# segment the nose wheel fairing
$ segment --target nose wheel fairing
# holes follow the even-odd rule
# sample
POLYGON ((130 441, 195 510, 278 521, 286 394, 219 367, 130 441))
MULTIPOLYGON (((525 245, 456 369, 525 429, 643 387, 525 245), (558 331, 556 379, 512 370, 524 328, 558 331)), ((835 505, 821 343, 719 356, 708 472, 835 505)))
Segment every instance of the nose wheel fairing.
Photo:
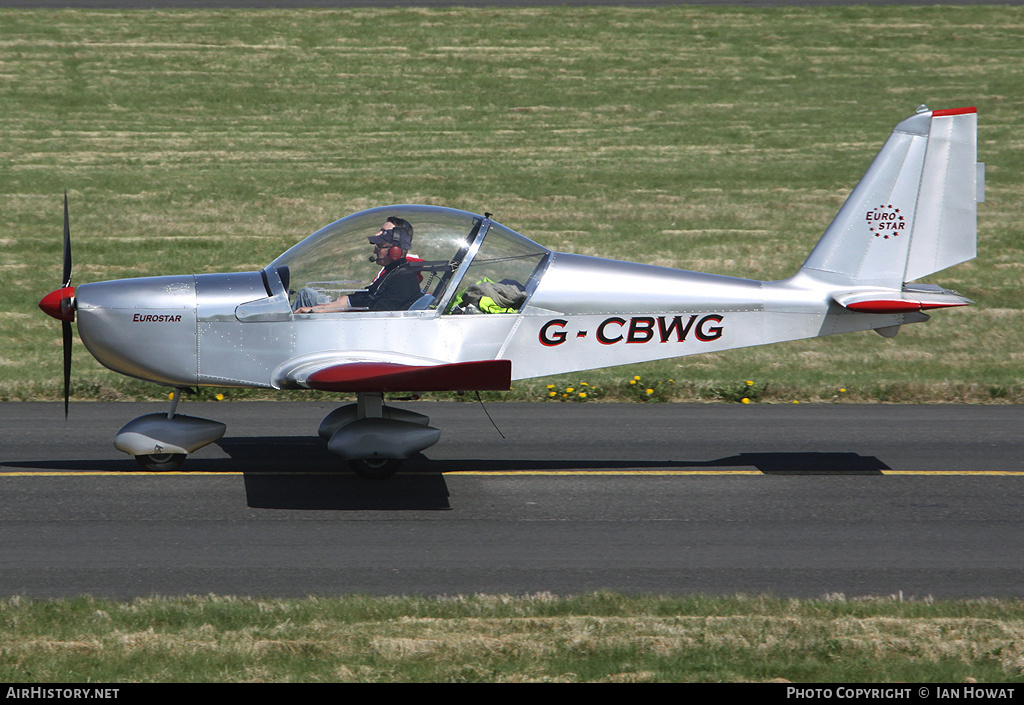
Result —
POLYGON ((138 458, 150 458, 156 465, 152 468, 139 461, 148 469, 172 469, 183 463, 184 457, 221 438, 226 430, 226 424, 202 418, 180 415, 170 416, 163 413, 154 413, 138 417, 124 425, 115 437, 115 448, 138 458), (164 456, 181 456, 174 459, 164 456), (168 463, 176 462, 172 468, 168 463))

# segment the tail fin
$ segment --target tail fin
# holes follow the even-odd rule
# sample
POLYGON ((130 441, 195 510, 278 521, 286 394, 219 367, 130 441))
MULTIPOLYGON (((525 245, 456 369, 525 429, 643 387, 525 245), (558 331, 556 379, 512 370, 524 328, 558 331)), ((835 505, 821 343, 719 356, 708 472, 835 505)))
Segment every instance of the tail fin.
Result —
POLYGON ((983 200, 983 164, 977 164, 977 110, 973 107, 951 110, 923 111, 899 123, 804 264, 802 271, 816 278, 840 285, 862 285, 901 289, 904 283, 976 257, 976 202, 983 200))

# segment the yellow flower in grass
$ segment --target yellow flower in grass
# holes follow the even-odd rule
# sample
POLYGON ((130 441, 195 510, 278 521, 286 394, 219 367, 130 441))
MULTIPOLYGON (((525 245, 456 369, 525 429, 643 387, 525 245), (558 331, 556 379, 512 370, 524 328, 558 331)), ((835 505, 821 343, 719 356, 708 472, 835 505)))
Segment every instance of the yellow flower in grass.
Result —
POLYGON ((746 380, 745 383, 748 386, 753 386, 754 382, 750 380, 746 380))
POLYGON ((567 387, 566 392, 571 394, 572 393, 576 390, 572 387, 567 387))
POLYGON ((555 388, 555 385, 551 384, 549 384, 545 387, 550 390, 555 388))
POLYGON ((215 399, 218 401, 222 401, 224 400, 224 396, 222 393, 218 393, 217 395, 216 393, 215 399))
POLYGON ((641 378, 640 376, 636 376, 633 378, 635 381, 639 381, 641 378))
POLYGON ((587 397, 587 393, 585 392, 581 392, 577 395, 581 398, 585 398, 587 397))
POLYGON ((645 392, 648 395, 650 395, 654 393, 654 390, 651 388, 647 388, 645 392))
POLYGON ((557 396, 557 393, 555 391, 551 391, 548 395, 549 397, 553 397, 557 396))
POLYGON ((636 380, 631 380, 628 382, 632 385, 636 385, 636 380))
POLYGON ((741 399, 741 402, 744 404, 748 404, 750 403, 750 399, 745 397, 741 399))

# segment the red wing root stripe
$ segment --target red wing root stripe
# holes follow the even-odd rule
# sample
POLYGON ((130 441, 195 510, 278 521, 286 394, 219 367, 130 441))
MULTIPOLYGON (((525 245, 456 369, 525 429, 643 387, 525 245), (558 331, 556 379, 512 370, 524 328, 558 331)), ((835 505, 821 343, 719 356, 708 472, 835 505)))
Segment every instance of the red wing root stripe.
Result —
POLYGON ((410 392, 433 391, 507 391, 511 386, 511 360, 484 360, 428 366, 413 366, 382 362, 358 362, 332 366, 311 374, 305 382, 309 388, 325 391, 346 392, 410 392))

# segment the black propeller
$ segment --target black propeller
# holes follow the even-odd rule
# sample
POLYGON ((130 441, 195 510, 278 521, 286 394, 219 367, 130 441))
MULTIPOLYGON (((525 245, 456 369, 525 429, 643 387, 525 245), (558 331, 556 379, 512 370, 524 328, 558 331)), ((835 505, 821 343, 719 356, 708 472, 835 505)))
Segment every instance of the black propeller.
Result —
MULTIPOLYGON (((62 320, 63 353, 64 393, 64 403, 65 417, 68 418, 71 372, 72 348, 73 339, 71 323, 74 313, 72 309, 70 320, 65 316, 62 320)), ((63 244, 63 270, 62 289, 70 288, 72 273, 72 263, 67 192, 65 190, 64 199, 63 244)), ((66 298, 62 298, 62 309, 69 308, 73 303, 73 299, 69 300, 69 305, 65 305, 66 298)))
POLYGON ((72 264, 68 207, 68 199, 66 191, 64 197, 63 241, 63 271, 62 288, 70 286, 72 271, 72 264))
POLYGON ((62 322, 64 387, 64 403, 65 417, 68 418, 69 404, 73 334, 71 324, 74 320, 76 305, 74 288, 71 287, 72 263, 67 193, 64 193, 63 260, 63 275, 61 288, 49 294, 40 301, 40 307, 43 311, 62 322))

